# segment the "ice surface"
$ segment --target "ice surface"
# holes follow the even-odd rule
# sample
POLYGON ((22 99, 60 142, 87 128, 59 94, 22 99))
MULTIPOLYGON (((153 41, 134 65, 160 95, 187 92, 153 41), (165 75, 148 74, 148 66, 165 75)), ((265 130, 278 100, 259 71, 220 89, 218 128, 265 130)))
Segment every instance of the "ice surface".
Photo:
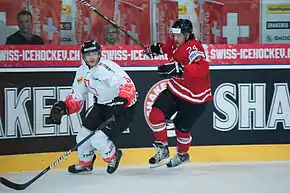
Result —
MULTIPOLYGON (((244 163, 189 163, 176 168, 169 168, 163 167, 151 169, 147 166, 140 166, 128 167, 122 166, 112 175, 106 174, 106 168, 97 166, 91 174, 74 175, 66 173, 66 170, 53 170, 49 172, 26 189, 19 192, 28 193, 164 193, 257 193, 290 193, 290 162, 248 162, 244 163)), ((26 182, 36 175, 38 172, 24 172, 20 173, 0 173, 0 175, 16 183, 22 183, 26 182)), ((0 184, 0 193, 13 192, 17 191, 8 188, 0 184)))

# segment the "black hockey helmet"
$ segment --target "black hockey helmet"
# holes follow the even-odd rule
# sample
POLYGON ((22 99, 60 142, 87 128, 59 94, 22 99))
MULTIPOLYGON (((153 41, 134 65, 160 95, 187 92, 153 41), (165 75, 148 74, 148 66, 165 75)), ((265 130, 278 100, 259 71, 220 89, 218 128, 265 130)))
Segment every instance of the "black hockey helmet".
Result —
POLYGON ((187 19, 179 19, 172 25, 171 32, 174 33, 181 33, 186 34, 184 33, 189 33, 191 34, 193 30, 193 26, 191 21, 187 19))
POLYGON ((101 51, 101 45, 95 40, 87 40, 89 41, 85 41, 82 45, 81 49, 81 53, 84 54, 92 52, 96 52, 100 53, 101 51))
POLYGON ((193 39, 195 39, 195 35, 191 32, 193 32, 193 26, 191 21, 187 19, 179 19, 172 25, 171 29, 171 33, 176 34, 183 34, 186 38, 187 33, 191 34, 190 35, 188 39, 185 40, 187 41, 193 39))

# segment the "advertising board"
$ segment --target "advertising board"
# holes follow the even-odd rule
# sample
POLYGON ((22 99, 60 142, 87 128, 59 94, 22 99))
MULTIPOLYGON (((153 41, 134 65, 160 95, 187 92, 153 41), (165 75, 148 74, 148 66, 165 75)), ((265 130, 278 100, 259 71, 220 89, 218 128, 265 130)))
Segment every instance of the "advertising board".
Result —
MULTIPOLYGON (((192 147, 190 151, 194 161, 228 161, 251 160, 283 160, 290 159, 288 155, 290 139, 290 116, 289 79, 290 68, 289 45, 271 45, 267 46, 253 45, 205 45, 208 58, 210 62, 211 84, 214 100, 209 103, 205 112, 192 128, 192 147)), ((60 54, 50 54, 54 57, 50 60, 32 54, 28 60, 24 53, 29 52, 53 50, 54 46, 48 46, 43 49, 25 48, 26 52, 18 48, 19 53, 23 52, 22 60, 18 60, 6 54, 18 50, 3 46, 0 50, 0 153, 0 162, 11 163, 8 167, 0 167, 0 171, 12 171, 40 169, 60 152, 66 151, 75 144, 75 136, 81 126, 82 112, 64 118, 60 126, 47 124, 47 119, 52 105, 55 101, 64 99, 69 91, 78 65, 81 58, 76 47, 59 46, 60 54), (68 53, 74 53, 72 60, 64 60, 59 56, 65 56, 64 51, 68 53), (24 163, 35 163, 31 165, 16 165, 20 158, 24 163), (31 56, 39 58, 33 61, 31 56), (10 156, 15 154, 21 157, 10 156)), ((124 50, 129 53, 140 49, 134 47, 104 47, 103 56, 113 50, 110 56, 120 63, 132 78, 136 85, 139 93, 139 98, 134 120, 117 142, 117 146, 124 149, 128 157, 126 164, 147 163, 148 157, 155 152, 152 147, 153 140, 153 134, 147 122, 152 103, 165 87, 167 80, 160 78, 156 73, 156 65, 167 62, 166 57, 154 60, 147 58, 140 60, 133 57, 127 60, 117 60, 116 50, 124 50)), ((176 144, 174 125, 168 124, 169 146, 173 148, 176 144)), ((84 105, 84 110, 90 106, 93 102, 91 94, 84 105)), ((74 162, 78 158, 74 157, 70 162, 74 162)), ((61 164, 57 167, 67 167, 61 164)))

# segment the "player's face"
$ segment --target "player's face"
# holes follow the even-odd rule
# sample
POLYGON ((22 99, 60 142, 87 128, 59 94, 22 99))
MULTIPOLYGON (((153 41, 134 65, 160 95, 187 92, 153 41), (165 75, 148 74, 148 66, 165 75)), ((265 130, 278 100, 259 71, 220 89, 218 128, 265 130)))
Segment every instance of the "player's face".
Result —
POLYGON ((87 65, 91 68, 95 66, 96 66, 100 59, 100 54, 97 52, 92 52, 84 54, 85 62, 86 60, 87 65))
POLYGON ((32 17, 31 19, 30 15, 19 15, 18 20, 18 24, 20 32, 25 33, 32 33, 32 17))
POLYGON ((107 40, 109 44, 114 45, 118 39, 118 31, 115 29, 109 29, 107 33, 107 40))
POLYGON ((185 36, 181 33, 179 34, 173 34, 174 40, 176 44, 177 47, 183 44, 184 42, 185 44, 185 36))

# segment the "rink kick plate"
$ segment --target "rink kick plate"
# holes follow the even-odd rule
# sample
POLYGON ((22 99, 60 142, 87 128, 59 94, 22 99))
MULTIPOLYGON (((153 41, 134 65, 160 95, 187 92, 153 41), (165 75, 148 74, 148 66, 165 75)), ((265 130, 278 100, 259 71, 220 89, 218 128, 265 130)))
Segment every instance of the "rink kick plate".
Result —
MULTIPOLYGON (((234 145, 232 146, 192 146, 189 151, 191 162, 221 162, 244 161, 269 161, 290 160, 290 145, 234 145)), ((4 164, 0 164, 0 172, 18 172, 25 171, 42 170, 57 158, 64 154, 64 152, 54 152, 52 153, 48 153, 32 154, 0 156, 0 163, 6 163, 4 164)), ((148 165, 148 159, 157 152, 153 148, 133 148, 123 149, 124 155, 121 161, 120 165, 148 165)), ((76 160, 78 160, 76 152, 74 152, 67 158, 55 166, 55 168, 67 168, 68 165, 74 164, 76 160)), ((95 163, 95 167, 104 167, 107 165, 102 160, 97 158, 95 163)), ((171 157, 175 154, 176 149, 174 146, 169 148, 171 157)))

